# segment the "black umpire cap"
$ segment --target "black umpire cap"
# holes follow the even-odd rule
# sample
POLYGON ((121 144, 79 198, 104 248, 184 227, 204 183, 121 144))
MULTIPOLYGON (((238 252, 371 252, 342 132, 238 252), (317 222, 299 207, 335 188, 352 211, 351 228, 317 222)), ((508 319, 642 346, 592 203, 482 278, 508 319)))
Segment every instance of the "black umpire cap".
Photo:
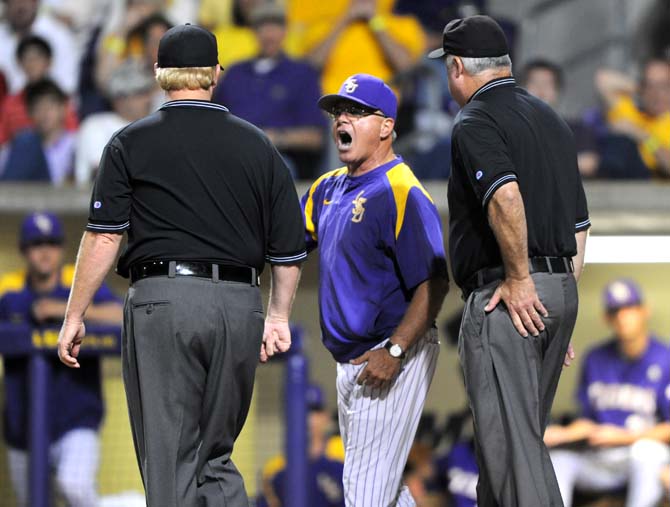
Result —
POLYGON ((216 37, 209 31, 199 26, 187 23, 170 28, 162 37, 159 44, 157 60, 157 67, 164 68, 205 67, 212 67, 218 64, 218 53, 216 37))
POLYGON ((504 32, 498 23, 487 15, 476 15, 470 17, 452 20, 445 26, 443 34, 443 47, 428 54, 429 58, 441 58, 448 55, 477 58, 504 56, 509 53, 508 45, 504 32))

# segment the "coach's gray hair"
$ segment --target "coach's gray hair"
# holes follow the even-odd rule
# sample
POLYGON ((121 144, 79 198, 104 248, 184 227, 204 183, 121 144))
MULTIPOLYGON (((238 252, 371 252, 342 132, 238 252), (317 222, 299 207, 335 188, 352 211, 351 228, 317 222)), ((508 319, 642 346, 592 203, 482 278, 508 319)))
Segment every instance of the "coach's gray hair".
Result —
MULTIPOLYGON (((509 68, 511 71, 512 63, 508 54, 497 57, 486 57, 480 58, 460 57, 463 63, 463 65, 468 74, 472 75, 476 75, 489 70, 495 70, 503 68, 509 68)), ((447 68, 452 66, 454 59, 454 55, 447 55, 447 68)))

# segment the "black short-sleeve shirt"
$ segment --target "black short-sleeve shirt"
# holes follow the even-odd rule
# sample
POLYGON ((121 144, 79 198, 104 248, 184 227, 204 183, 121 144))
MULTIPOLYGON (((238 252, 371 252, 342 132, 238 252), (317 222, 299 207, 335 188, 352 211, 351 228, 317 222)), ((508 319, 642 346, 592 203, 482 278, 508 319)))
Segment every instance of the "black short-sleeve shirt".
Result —
POLYGON ((449 214, 449 250, 455 282, 460 286, 479 269, 502 265, 502 260, 499 247, 488 222, 487 205, 496 190, 509 182, 517 182, 524 202, 528 233, 528 256, 554 256, 571 257, 576 254, 575 232, 590 228, 586 199, 578 169, 574 138, 568 125, 546 104, 515 85, 514 78, 503 78, 489 82, 477 91, 457 116, 452 133, 452 169, 448 190, 449 214))
POLYGON ((289 172, 278 152, 259 129, 231 114, 225 107, 207 101, 179 100, 166 103, 156 112, 122 129, 113 136, 104 151, 92 196, 87 230, 95 232, 128 233, 128 244, 119 261, 117 272, 128 277, 128 269, 134 263, 152 259, 207 261, 254 267, 260 272, 266 261, 275 264, 300 262, 305 259, 304 226, 295 187, 289 172))

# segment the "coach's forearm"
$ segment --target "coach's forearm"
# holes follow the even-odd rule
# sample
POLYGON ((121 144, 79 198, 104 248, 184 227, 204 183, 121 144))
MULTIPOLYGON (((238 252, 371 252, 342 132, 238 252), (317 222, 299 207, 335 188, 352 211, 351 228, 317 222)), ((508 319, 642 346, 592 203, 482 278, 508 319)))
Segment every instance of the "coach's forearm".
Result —
POLYGON ((65 320, 79 322, 83 321, 86 310, 105 277, 111 268, 119 250, 122 239, 121 234, 95 233, 86 231, 83 235, 78 253, 73 283, 65 315, 65 320))
POLYGON ((292 307, 300 277, 301 269, 301 265, 272 265, 271 269, 272 277, 270 291, 270 297, 268 306, 267 317, 273 320, 288 321, 290 317, 292 307))
POLYGON ((583 270, 585 254, 585 250, 588 234, 588 230, 576 232, 575 237, 577 245, 577 255, 573 257, 574 275, 577 281, 579 279, 583 270))
POLYGON ((527 225, 523 200, 517 182, 511 182, 502 186, 495 192, 488 205, 488 219, 497 241, 501 252, 506 278, 520 280, 529 277, 528 252, 527 225))
POLYGON ((432 325, 438 314, 449 288, 449 284, 447 279, 443 277, 434 277, 422 283, 416 287, 414 294, 406 312, 401 322, 391 337, 391 341, 400 345, 404 350, 408 350, 417 339, 425 334, 432 325))

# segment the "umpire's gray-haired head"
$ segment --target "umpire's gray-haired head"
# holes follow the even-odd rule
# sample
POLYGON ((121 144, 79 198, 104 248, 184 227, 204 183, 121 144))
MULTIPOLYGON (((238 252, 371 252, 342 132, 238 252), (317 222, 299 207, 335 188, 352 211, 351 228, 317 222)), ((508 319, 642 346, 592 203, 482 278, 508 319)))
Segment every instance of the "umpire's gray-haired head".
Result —
MULTIPOLYGON (((498 70, 506 68, 511 70, 512 66, 511 57, 507 54, 494 57, 481 57, 477 58, 471 57, 465 57, 459 56, 467 73, 471 75, 477 75, 490 70, 498 70)), ((448 54, 446 62, 447 67, 451 67, 455 56, 448 54)))

